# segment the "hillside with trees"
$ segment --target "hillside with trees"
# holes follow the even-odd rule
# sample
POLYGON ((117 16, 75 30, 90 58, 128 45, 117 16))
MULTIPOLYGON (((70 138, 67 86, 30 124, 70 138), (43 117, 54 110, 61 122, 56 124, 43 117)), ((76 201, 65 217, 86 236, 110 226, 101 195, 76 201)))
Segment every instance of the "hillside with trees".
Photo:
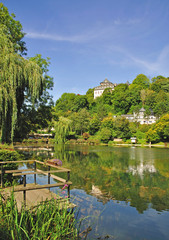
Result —
POLYGON ((65 136, 64 141, 71 139, 88 139, 89 141, 93 139, 106 143, 115 139, 113 138, 119 138, 129 142, 130 137, 135 136, 139 143, 143 143, 150 142, 154 143, 162 141, 169 141, 169 123, 168 119, 169 107, 169 79, 162 76, 153 77, 151 80, 143 74, 139 74, 130 84, 118 84, 112 92, 111 89, 105 89, 102 95, 94 100, 94 89, 89 89, 85 95, 81 95, 72 93, 65 93, 57 100, 53 110, 53 118, 55 123, 56 135, 56 139, 58 139, 58 126, 63 124, 62 118, 69 123, 69 131, 63 126, 65 136), (149 125, 144 124, 142 125, 137 122, 130 122, 122 115, 127 114, 133 114, 133 112, 138 112, 142 107, 146 110, 144 115, 148 116, 152 111, 158 120, 155 124, 149 125))

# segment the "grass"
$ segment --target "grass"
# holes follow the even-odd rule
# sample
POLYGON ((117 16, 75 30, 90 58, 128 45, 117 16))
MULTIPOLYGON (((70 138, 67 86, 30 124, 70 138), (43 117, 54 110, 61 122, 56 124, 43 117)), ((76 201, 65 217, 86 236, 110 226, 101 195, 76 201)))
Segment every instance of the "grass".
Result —
POLYGON ((38 206, 30 210, 23 208, 19 211, 15 202, 13 192, 10 198, 3 202, 2 195, 0 202, 0 240, 26 240, 26 239, 30 240, 41 239, 49 240, 60 239, 58 240, 65 239, 63 240, 70 239, 79 239, 78 235, 79 235, 80 222, 78 223, 74 216, 74 214, 72 211, 68 211, 66 205, 65 208, 61 208, 58 202, 54 199, 48 202, 44 202, 38 206))

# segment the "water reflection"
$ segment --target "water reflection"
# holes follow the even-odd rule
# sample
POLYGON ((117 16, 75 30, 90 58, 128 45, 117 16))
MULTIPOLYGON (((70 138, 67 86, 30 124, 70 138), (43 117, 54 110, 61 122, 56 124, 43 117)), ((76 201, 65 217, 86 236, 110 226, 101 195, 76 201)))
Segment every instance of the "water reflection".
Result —
MULTIPOLYGON (((93 230, 89 235, 89 239, 101 237, 109 236, 109 239, 164 239, 168 239, 169 232, 168 228, 169 214, 169 149, 109 147, 92 146, 56 145, 51 150, 47 157, 52 158, 60 158, 63 162, 63 166, 71 169, 71 180, 73 184, 71 192, 71 196, 80 208, 80 216, 95 216, 95 219, 91 218, 91 222, 87 219, 87 223, 92 223, 93 230)), ((28 158, 34 153, 34 158, 47 158, 37 150, 37 154, 32 152, 28 158)))

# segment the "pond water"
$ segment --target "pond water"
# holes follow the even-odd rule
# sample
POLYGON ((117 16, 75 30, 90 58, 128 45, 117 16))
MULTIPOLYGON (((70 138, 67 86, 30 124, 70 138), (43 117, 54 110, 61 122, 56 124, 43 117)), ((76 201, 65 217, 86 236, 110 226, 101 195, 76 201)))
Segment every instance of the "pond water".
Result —
MULTIPOLYGON (((54 147, 38 150, 35 149, 27 151, 22 151, 27 159, 34 157, 36 159, 59 158, 63 163, 63 167, 67 167, 71 169, 71 180, 73 184, 71 187, 71 200, 78 205, 79 211, 78 217, 87 217, 84 221, 83 230, 90 226, 92 229, 88 235, 87 239, 101 239, 134 240, 165 240, 169 239, 169 149, 146 148, 132 147, 119 147, 97 146, 55 145, 54 147)), ((47 177, 39 174, 37 182, 43 184, 47 183, 47 177)), ((33 183, 33 177, 29 176, 28 181, 33 183)))

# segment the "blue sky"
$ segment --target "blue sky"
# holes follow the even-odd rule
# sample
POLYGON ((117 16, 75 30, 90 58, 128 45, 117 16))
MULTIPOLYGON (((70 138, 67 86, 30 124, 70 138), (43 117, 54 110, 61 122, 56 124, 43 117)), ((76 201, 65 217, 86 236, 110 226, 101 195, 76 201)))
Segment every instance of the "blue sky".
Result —
POLYGON ((28 56, 30 57, 40 53, 44 58, 51 57, 50 74, 54 79, 54 88, 53 92, 54 100, 56 100, 65 92, 69 92, 85 94, 88 89, 97 86, 106 78, 114 83, 124 83, 127 81, 132 82, 138 74, 142 73, 151 78, 158 75, 169 77, 169 0, 31 0, 27 1, 19 0, 4 0, 3 3, 8 9, 10 13, 15 13, 16 19, 20 21, 23 27, 24 32, 27 33, 25 40, 28 50, 28 56))

